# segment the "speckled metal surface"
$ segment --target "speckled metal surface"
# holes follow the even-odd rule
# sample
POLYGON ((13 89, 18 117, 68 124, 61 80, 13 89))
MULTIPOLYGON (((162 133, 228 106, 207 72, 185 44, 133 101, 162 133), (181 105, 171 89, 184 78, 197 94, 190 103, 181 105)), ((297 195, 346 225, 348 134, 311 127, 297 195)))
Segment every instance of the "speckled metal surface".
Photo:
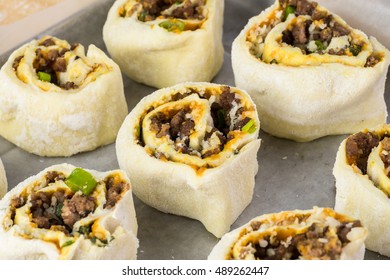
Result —
MULTIPOLYGON (((296 209, 308 209, 314 206, 333 207, 335 195, 334 179, 332 172, 336 152, 340 143, 346 136, 329 136, 307 143, 299 143, 277 138, 261 132, 262 145, 258 155, 259 167, 253 200, 231 227, 233 229, 247 222, 253 217, 267 213, 296 209)), ((218 240, 204 228, 200 222, 186 218, 162 213, 146 205, 135 197, 135 205, 139 227, 138 237, 140 241, 138 259, 206 259, 211 250, 218 240)), ((53 164, 66 162, 79 166, 103 171, 118 168, 114 143, 93 151, 66 158, 45 158, 26 153, 0 137, 0 154, 6 169, 10 189, 26 178, 53 164)), ((106 51, 102 37, 102 29, 108 11, 113 2, 103 0, 45 32, 72 42, 79 42, 86 46, 92 43, 106 51)), ((230 54, 232 42, 250 18, 272 4, 273 0, 225 0, 225 16, 224 31, 225 61, 222 69, 213 82, 235 85, 231 67, 230 54)), ((141 98, 153 92, 155 89, 137 83, 123 76, 127 101, 130 110, 138 103, 141 98)), ((384 259, 386 258, 373 252, 366 251, 365 259, 384 259)), ((4 63, 8 57, 9 53, 0 56, 0 66, 4 63)), ((390 83, 386 88, 386 100, 389 105, 389 93, 390 83)))

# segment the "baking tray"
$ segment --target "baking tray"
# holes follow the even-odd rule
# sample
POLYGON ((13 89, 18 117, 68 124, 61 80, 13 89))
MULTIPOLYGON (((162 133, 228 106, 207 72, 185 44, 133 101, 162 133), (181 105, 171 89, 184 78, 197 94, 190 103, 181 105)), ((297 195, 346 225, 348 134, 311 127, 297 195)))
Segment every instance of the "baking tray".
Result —
MULTIPOLYGON (((334 207, 335 187, 332 171, 337 149, 346 135, 325 137, 308 143, 299 143, 274 137, 261 131, 262 144, 258 153, 259 171, 256 177, 256 184, 252 202, 242 213, 231 228, 236 228, 246 223, 254 217, 262 214, 297 209, 308 209, 314 206, 334 207)), ((138 235, 140 245, 137 259, 206 259, 211 250, 218 240, 204 228, 200 222, 187 218, 163 213, 148 206, 134 197, 135 206, 139 228, 138 235)), ((118 168, 114 144, 108 145, 91 152, 87 152, 66 158, 47 158, 29 154, 0 137, 0 155, 6 169, 9 187, 13 187, 28 177, 51 165, 66 162, 82 167, 104 171, 118 168)), ((114 1, 98 0, 95 4, 44 32, 72 42, 79 42, 86 46, 92 43, 107 52, 102 37, 102 29, 109 9, 114 1)), ((275 1, 269 0, 225 0, 224 44, 225 48, 223 68, 213 81, 222 84, 234 85, 230 53, 232 42, 250 18, 271 5, 275 1)), ((130 110, 145 96, 156 90, 153 88, 139 84, 123 75, 126 98, 130 110)), ((364 259, 388 259, 367 249, 364 259)), ((0 65, 4 64, 10 53, 0 55, 0 65)), ((386 101, 389 105, 389 86, 387 82, 386 91, 386 101)))

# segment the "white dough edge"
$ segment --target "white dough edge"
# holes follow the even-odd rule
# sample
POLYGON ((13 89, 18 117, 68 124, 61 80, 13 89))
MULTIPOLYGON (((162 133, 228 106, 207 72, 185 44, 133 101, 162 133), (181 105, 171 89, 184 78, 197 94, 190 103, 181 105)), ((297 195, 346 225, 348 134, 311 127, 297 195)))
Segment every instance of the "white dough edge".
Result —
POLYGON ((366 240, 366 247, 370 250, 374 251, 386 256, 390 256, 390 200, 383 191, 379 190, 369 178, 368 175, 363 175, 355 172, 352 167, 347 163, 345 149, 346 139, 341 144, 338 150, 333 170, 333 174, 336 181, 336 193, 335 210, 338 212, 360 220, 364 226, 368 229, 368 236, 366 240))
POLYGON ((0 160, 0 199, 4 196, 7 191, 7 182, 6 173, 4 167, 4 166, 1 159, 0 160))
MULTIPOLYGON (((208 257, 208 260, 224 260, 229 253, 235 243, 240 236, 240 232, 246 227, 250 226, 251 222, 260 220, 262 216, 253 219, 247 223, 238 228, 237 228, 230 232, 225 234, 218 242, 213 248, 208 257)), ((365 249, 364 238, 360 238, 351 242, 344 247, 341 254, 340 259, 343 260, 364 260, 365 249)), ((311 212, 313 210, 293 210, 292 213, 296 212, 297 213, 311 212)), ((266 228, 263 230, 268 230, 271 228, 266 228)), ((265 216, 270 216, 270 214, 266 214, 265 216)))
POLYGON ((130 78, 138 82, 158 88, 168 87, 183 82, 208 82, 217 74, 222 65, 224 50, 222 42, 223 13, 224 9, 224 0, 207 1, 206 6, 209 11, 208 18, 199 29, 192 31, 184 31, 180 33, 169 32, 155 24, 153 27, 145 23, 138 21, 135 16, 123 18, 118 15, 118 9, 128 0, 117 0, 111 8, 103 28, 103 39, 111 56, 119 65, 122 71, 130 78))
MULTIPOLYGON (((247 90, 256 103, 263 130, 275 136, 302 142, 310 141, 323 136, 358 132, 368 127, 373 127, 385 122, 387 115, 386 105, 384 99, 384 90, 387 71, 390 62, 389 51, 374 38, 369 38, 375 50, 385 53, 383 60, 373 67, 355 67, 334 63, 325 64, 318 66, 311 66, 291 67, 274 64, 265 64, 250 54, 246 41, 246 34, 255 24, 264 21, 267 17, 277 6, 274 4, 257 16, 252 18, 234 41, 232 47, 232 64, 236 86, 247 90)), ((333 14, 337 18, 341 20, 338 16, 333 14)))
POLYGON ((17 77, 12 67, 13 62, 17 56, 23 55, 24 51, 29 44, 37 44, 34 40, 14 51, 0 71, 0 135, 6 139, 24 150, 37 155, 50 157, 57 156, 70 156, 77 153, 92 150, 115 141, 118 130, 128 111, 124 93, 122 76, 118 65, 106 56, 104 52, 93 45, 89 46, 87 56, 97 63, 103 63, 109 66, 110 71, 100 76, 94 81, 78 89, 58 92, 45 92, 36 86, 24 83, 17 77))
MULTIPOLYGON (((116 145, 117 158, 120 168, 126 171, 132 182, 134 194, 145 203, 163 212, 184 216, 198 220, 205 226, 208 231, 218 237, 229 231, 231 225, 248 205, 252 199, 255 179, 258 169, 257 153, 261 143, 260 139, 253 140, 244 146, 237 155, 232 156, 221 165, 207 170, 201 175, 197 175, 194 169, 186 164, 169 161, 165 162, 150 156, 143 147, 135 143, 133 135, 140 115, 156 100, 160 99, 164 96, 176 93, 185 87, 200 88, 221 85, 206 83, 185 83, 172 87, 159 90, 142 99, 126 118, 118 134, 116 145)), ((259 126, 255 133, 257 138, 259 126)), ((245 91, 238 89, 241 93, 245 91)))
MULTIPOLYGON (((109 210, 102 220, 101 224, 110 231, 114 232, 118 227, 122 227, 123 231, 117 235, 115 239, 110 242, 108 246, 102 247, 95 246, 88 240, 81 237, 72 245, 72 249, 65 259, 90 260, 125 259, 137 259, 137 253, 138 243, 137 234, 138 226, 133 201, 131 188, 113 208, 109 210)), ((0 259, 59 259, 59 252, 55 245, 52 243, 36 239, 26 239, 13 234, 13 230, 5 231, 3 225, 4 216, 12 198, 20 194, 27 186, 44 177, 47 171, 60 171, 70 175, 75 166, 65 163, 48 167, 36 175, 28 178, 9 191, 0 202, 0 259)), ((124 172, 116 170, 104 172, 100 172, 93 170, 85 169, 93 175, 95 179, 99 180, 103 179, 112 172, 119 172, 129 181, 127 176, 124 172)))

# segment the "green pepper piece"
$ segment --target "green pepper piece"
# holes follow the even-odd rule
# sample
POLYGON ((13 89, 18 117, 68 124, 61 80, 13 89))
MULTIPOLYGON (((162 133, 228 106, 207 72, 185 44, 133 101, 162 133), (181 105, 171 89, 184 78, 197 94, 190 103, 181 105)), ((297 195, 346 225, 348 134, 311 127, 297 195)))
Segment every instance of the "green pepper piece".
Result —
POLYGON ((55 208, 55 215, 60 218, 62 217, 62 213, 63 203, 58 203, 55 208))
POLYGON ((148 12, 143 11, 138 15, 138 19, 143 22, 145 22, 146 17, 148 14, 148 12))
POLYGON ((70 175, 66 178, 65 183, 73 192, 81 191, 84 195, 88 195, 93 191, 97 184, 97 182, 91 174, 83 169, 79 168, 75 168, 70 175))
POLYGON ((250 119, 242 128, 241 131, 245 132, 252 133, 256 131, 256 126, 255 121, 254 119, 250 119))
POLYGON ((159 26, 165 29, 170 32, 179 31, 183 31, 185 28, 185 24, 183 21, 177 20, 167 20, 160 23, 159 22, 159 26))
POLYGON ((69 240, 65 242, 61 247, 61 248, 72 245, 75 241, 73 240, 69 240))
POLYGON ((362 48, 362 46, 361 45, 353 44, 349 47, 349 48, 351 52, 354 56, 356 56, 361 52, 362 48))
POLYGON ((297 9, 293 6, 289 5, 289 7, 288 5, 285 11, 285 20, 287 19, 290 14, 294 14, 296 10, 297 9))
POLYGON ((325 50, 326 48, 323 42, 319 40, 316 40, 315 43, 317 47, 317 50, 325 50))
POLYGON ((39 80, 47 82, 50 82, 51 80, 51 75, 48 73, 39 71, 38 74, 38 76, 39 80))
POLYGON ((91 232, 91 225, 87 225, 89 226, 80 226, 79 231, 78 231, 80 234, 87 235, 91 232))

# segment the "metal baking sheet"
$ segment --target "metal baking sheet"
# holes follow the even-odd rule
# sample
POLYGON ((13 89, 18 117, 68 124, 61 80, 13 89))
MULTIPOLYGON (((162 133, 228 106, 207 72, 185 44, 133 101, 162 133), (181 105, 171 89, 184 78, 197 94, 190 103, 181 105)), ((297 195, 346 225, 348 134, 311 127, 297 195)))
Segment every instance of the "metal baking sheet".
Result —
MULTIPOLYGON (((274 137, 261 131, 262 145, 258 153, 259 171, 256 177, 256 185, 252 202, 243 212, 231 228, 236 228, 258 215, 285 210, 300 209, 308 209, 314 206, 333 207, 335 195, 334 179, 332 172, 336 152, 340 143, 346 136, 329 136, 307 143, 299 143, 274 137)), ((200 222, 183 217, 162 213, 144 204, 135 197, 135 205, 139 227, 138 236, 140 243, 138 259, 206 259, 211 250, 218 240, 204 228, 200 222)), ((26 178, 37 173, 48 166, 65 162, 86 168, 104 171, 118 168, 114 144, 99 148, 95 151, 83 153, 67 158, 48 158, 31 155, 0 137, 0 155, 7 173, 9 188, 13 187, 26 178)), ((92 43, 106 51, 102 36, 102 29, 109 9, 114 1, 98 0, 95 4, 48 30, 45 33, 74 42, 79 42, 86 46, 92 43)), ((272 4, 273 0, 225 0, 224 42, 225 51, 223 68, 213 82, 234 85, 230 54, 232 42, 250 18, 272 4)), ((137 83, 123 75, 127 103, 130 111, 142 98, 156 90, 137 83)), ((387 259, 379 254, 366 250, 365 259, 387 259)), ((0 65, 4 64, 10 53, 0 55, 0 65)), ((386 84, 386 101, 389 105, 389 83, 386 84)))

